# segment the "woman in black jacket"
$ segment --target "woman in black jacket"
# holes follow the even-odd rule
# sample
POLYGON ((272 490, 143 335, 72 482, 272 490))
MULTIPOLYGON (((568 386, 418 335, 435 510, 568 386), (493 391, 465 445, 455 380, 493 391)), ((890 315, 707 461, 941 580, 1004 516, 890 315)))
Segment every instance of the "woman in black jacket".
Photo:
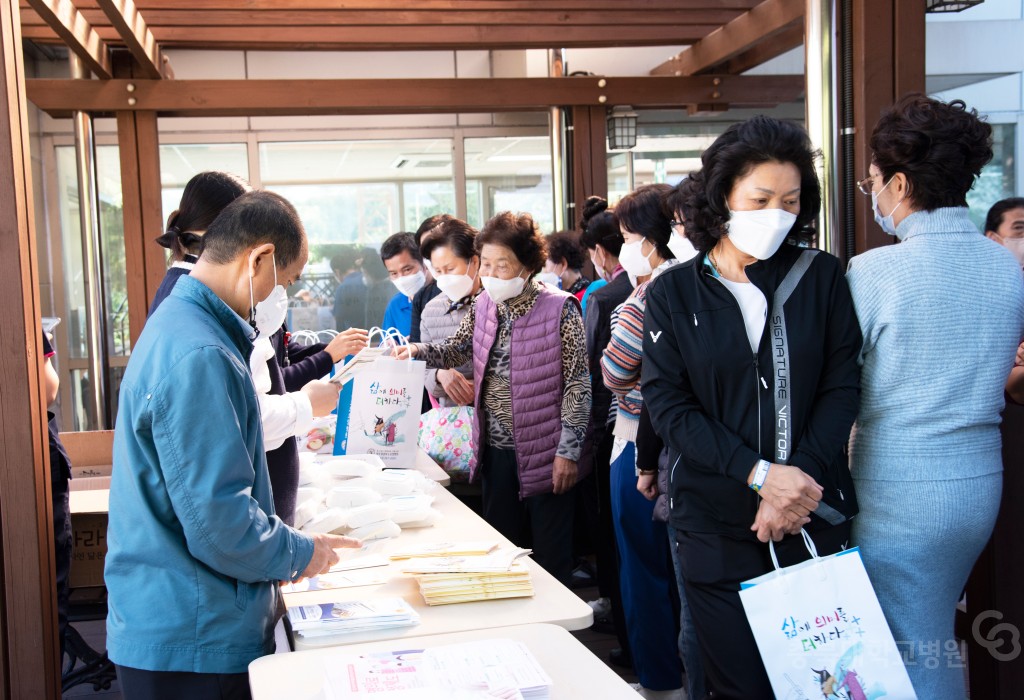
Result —
MULTIPOLYGON (((845 548, 857 506, 844 449, 858 409, 860 332, 840 262, 828 254, 788 244, 783 240, 809 241, 821 201, 808 138, 799 127, 763 116, 730 127, 702 156, 703 169, 693 175, 680 212, 688 237, 701 254, 665 273, 649 290, 644 330, 643 393, 654 427, 670 449, 670 522, 675 531, 683 583, 703 654, 707 686, 716 698, 771 698, 772 691, 738 595, 740 583, 772 570, 767 541, 773 539, 782 566, 792 565, 809 557, 797 533, 805 526, 823 555, 845 548)), ((647 489, 653 476, 641 476, 638 488, 647 489)))

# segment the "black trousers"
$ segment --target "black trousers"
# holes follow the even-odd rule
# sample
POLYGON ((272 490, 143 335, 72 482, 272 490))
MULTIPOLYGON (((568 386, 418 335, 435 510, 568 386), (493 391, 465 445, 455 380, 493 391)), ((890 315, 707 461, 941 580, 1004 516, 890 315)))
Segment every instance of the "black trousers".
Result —
POLYGON ((617 640, 621 649, 629 655, 630 649, 620 587, 620 561, 612 517, 610 460, 615 438, 612 432, 612 426, 608 426, 595 449, 595 457, 593 474, 596 480, 599 500, 599 513, 600 517, 596 549, 599 594, 610 599, 617 640))
POLYGON ((118 666, 117 671, 123 698, 127 700, 251 700, 251 696, 248 673, 226 674, 150 671, 118 666))
MULTIPOLYGON (((58 627, 61 655, 64 653, 66 633, 68 625, 69 597, 69 578, 72 555, 73 540, 69 504, 69 481, 62 469, 52 469, 51 474, 51 482, 55 562, 58 621, 58 627)), ((52 461, 56 458, 51 451, 51 464, 59 463, 52 461)))
MULTIPOLYGON (((724 535, 678 531, 675 534, 686 596, 701 649, 707 690, 706 698, 738 700, 768 699, 775 697, 739 597, 740 583, 773 570, 768 545, 755 540, 741 540, 724 535)), ((850 527, 848 523, 812 535, 818 553, 822 556, 840 551, 849 541, 850 527)), ((775 545, 780 566, 790 566, 810 558, 800 535, 787 537, 775 545)))
POLYGON ((483 518, 516 546, 533 550, 533 559, 553 576, 565 585, 569 584, 573 567, 572 535, 576 496, 574 488, 559 496, 551 493, 519 499, 520 485, 515 451, 484 447, 481 466, 483 518))

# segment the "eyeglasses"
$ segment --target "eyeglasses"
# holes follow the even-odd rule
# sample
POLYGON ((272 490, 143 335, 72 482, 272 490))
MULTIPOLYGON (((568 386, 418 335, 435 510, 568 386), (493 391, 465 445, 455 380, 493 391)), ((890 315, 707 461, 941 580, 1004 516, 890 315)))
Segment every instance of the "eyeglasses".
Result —
POLYGON ((873 188, 873 184, 874 180, 873 176, 870 175, 865 178, 857 183, 857 186, 861 193, 868 196, 872 195, 873 188))
POLYGON ((673 219, 673 220, 670 221, 670 225, 672 228, 676 228, 684 226, 684 222, 673 219))

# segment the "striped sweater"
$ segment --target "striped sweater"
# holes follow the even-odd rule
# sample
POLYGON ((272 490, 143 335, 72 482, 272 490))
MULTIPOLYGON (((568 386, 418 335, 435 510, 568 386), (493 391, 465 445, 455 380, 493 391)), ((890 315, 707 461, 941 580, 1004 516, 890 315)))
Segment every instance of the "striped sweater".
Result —
POLYGON ((644 318, 647 288, 660 273, 678 263, 673 259, 664 262, 653 271, 650 280, 637 286, 624 303, 613 313, 611 337, 602 357, 601 362, 604 384, 617 398, 617 413, 613 435, 635 443, 643 401, 640 383, 642 356, 644 318))

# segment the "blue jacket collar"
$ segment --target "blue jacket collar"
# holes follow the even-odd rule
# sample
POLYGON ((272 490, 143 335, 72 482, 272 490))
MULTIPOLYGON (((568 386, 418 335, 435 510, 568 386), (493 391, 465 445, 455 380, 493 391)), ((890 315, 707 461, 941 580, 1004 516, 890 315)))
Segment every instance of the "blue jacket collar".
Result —
POLYGON ((897 229, 897 237, 902 241, 924 234, 933 233, 978 233, 978 229, 969 217, 969 209, 965 207, 946 207, 935 209, 931 211, 918 211, 911 214, 901 221, 897 229))
POLYGON ((252 350, 252 345, 256 335, 250 325, 228 306, 207 286, 190 275, 185 275, 178 280, 171 293, 172 295, 191 302, 214 317, 224 329, 230 339, 236 346, 243 357, 248 358, 252 350))

